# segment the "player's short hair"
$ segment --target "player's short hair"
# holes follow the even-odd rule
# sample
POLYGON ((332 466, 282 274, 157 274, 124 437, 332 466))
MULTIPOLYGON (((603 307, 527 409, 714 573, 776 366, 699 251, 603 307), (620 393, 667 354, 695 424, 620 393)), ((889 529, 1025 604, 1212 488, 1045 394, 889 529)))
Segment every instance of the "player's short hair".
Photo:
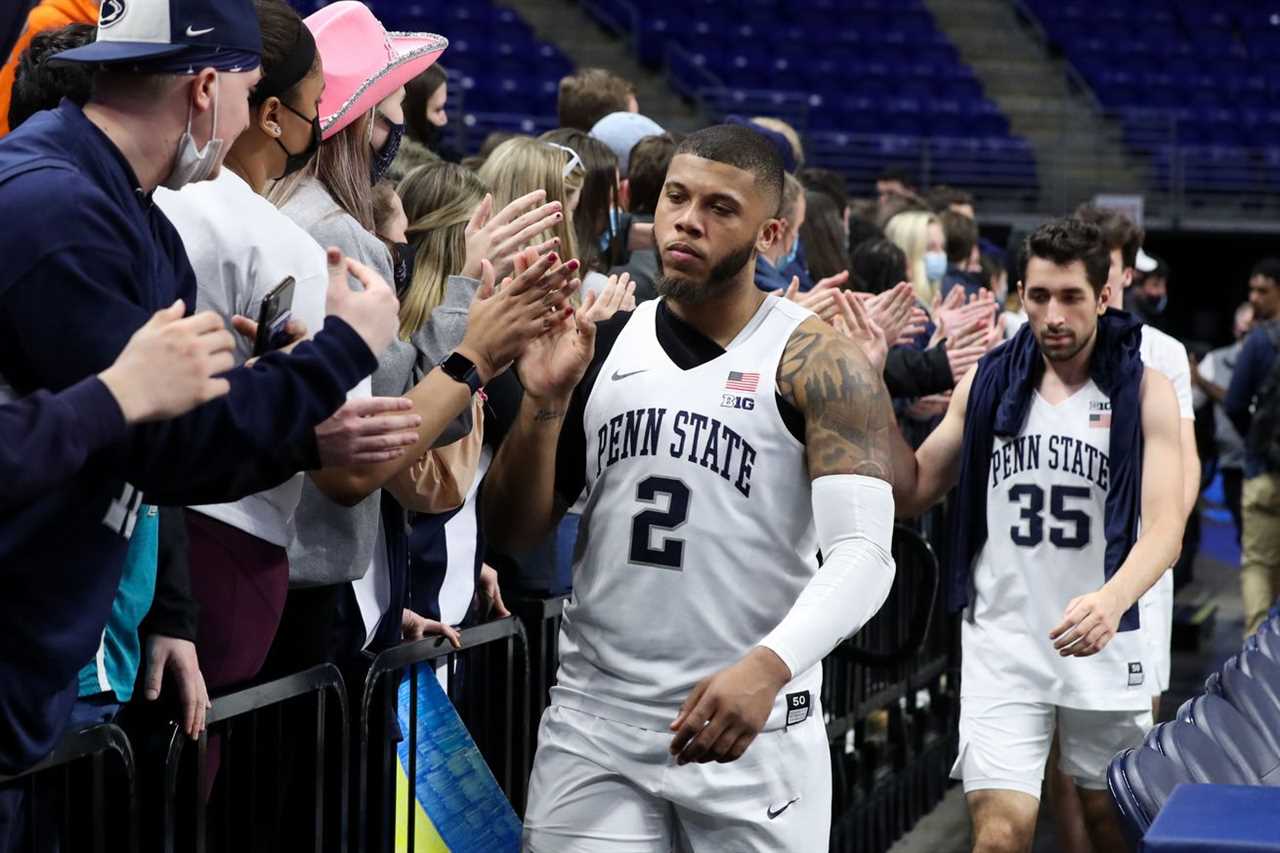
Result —
POLYGON ((968 261, 978 240, 978 228, 973 219, 948 208, 944 208, 937 215, 945 235, 945 250, 949 263, 958 264, 968 261))
POLYGON ((635 95, 635 88, 630 82, 602 68, 585 68, 560 80, 558 94, 558 114, 560 127, 581 130, 588 133, 600 119, 614 112, 624 112, 628 110, 630 98, 635 95))
POLYGON ((1250 277, 1259 276, 1271 279, 1275 284, 1280 285, 1280 258, 1268 257, 1257 262, 1252 269, 1250 277))
POLYGON ((636 142, 629 153, 628 180, 631 213, 650 215, 655 213, 666 174, 678 143, 676 137, 669 132, 658 135, 645 137, 636 142))
POLYGON ((1141 248, 1145 235, 1143 229, 1124 214, 1115 210, 1086 203, 1077 208, 1074 217, 1097 227, 1100 231, 1109 252, 1120 249, 1124 268, 1133 268, 1136 264, 1138 250, 1141 248))
POLYGON ((1026 239, 1021 278, 1025 284, 1027 267, 1032 257, 1049 261, 1058 266, 1067 266, 1076 261, 1083 262, 1087 279, 1095 295, 1099 295, 1107 282, 1110 268, 1110 249, 1100 228, 1077 217, 1066 217, 1043 224, 1026 239))
POLYGON ((96 38, 97 26, 85 24, 71 24, 55 30, 42 32, 35 35, 17 63, 8 114, 10 130, 16 128, 37 112, 55 108, 64 96, 82 107, 91 95, 93 82, 93 67, 76 63, 49 63, 49 59, 59 53, 93 42, 96 38))
POLYGON ((781 156, 773 145, 762 135, 748 128, 738 125, 722 124, 712 126, 690 134, 676 147, 675 156, 687 154, 732 166, 753 173, 757 187, 764 193, 767 209, 776 211, 781 206, 784 188, 784 170, 781 156))
POLYGON ((900 168, 894 167, 885 167, 878 172, 875 181, 877 182, 897 182, 909 189, 913 187, 913 181, 906 171, 900 168))

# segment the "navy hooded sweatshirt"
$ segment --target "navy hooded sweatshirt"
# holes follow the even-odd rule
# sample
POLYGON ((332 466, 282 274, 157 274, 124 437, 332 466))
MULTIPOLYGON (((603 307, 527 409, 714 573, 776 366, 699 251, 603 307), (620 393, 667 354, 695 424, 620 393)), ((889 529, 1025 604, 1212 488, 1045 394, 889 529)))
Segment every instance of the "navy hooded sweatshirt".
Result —
MULTIPOLYGON (((129 537, 144 492, 149 503, 176 505, 229 501, 276 485, 299 470, 319 467, 313 427, 344 403, 346 392, 377 366, 373 355, 352 327, 332 316, 315 338, 288 355, 270 354, 252 367, 230 372, 231 393, 179 419, 125 429, 119 439, 89 456, 79 472, 60 482, 46 481, 37 497, 2 509, 0 525, 0 774, 20 771, 45 755, 59 739, 76 696, 75 672, 95 653, 118 584, 129 537)), ((128 161, 78 107, 64 100, 58 109, 38 114, 0 142, 0 206, 6 219, 0 229, 0 374, 13 396, 63 392, 111 365, 130 337, 157 310, 182 297, 189 308, 196 303, 196 279, 175 229, 141 189, 128 161)))

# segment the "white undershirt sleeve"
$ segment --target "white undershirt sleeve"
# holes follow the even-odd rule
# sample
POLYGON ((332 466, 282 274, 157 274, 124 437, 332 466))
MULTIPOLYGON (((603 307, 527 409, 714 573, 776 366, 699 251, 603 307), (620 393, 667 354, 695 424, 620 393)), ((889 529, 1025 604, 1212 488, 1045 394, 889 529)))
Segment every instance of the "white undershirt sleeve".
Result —
POLYGON ((775 652, 789 668, 793 679, 818 663, 842 641, 857 632, 880 609, 888 595, 896 571, 891 549, 894 520, 893 488, 885 480, 859 475, 826 475, 811 482, 814 519, 824 563, 804 589, 786 616, 759 644, 775 652))

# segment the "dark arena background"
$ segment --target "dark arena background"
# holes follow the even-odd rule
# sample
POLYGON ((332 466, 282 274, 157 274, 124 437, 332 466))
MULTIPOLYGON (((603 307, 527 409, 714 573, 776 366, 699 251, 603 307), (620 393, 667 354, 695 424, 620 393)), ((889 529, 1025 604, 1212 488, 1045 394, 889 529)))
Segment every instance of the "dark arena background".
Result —
MULTIPOLYGON (((1015 248, 1036 225, 1088 203, 1121 209, 1146 230, 1143 249, 1167 284, 1163 297, 1142 298, 1135 283, 1125 302, 1197 357, 1233 342, 1233 319, 1257 262, 1280 252, 1280 3, 1269 0, 651 0, 369 0, 368 6, 389 31, 438 33, 447 39, 448 100, 439 144, 466 159, 510 134, 537 135, 556 129, 560 79, 586 68, 604 68, 631 83, 640 112, 668 131, 685 133, 728 119, 777 119, 795 129, 799 167, 833 172, 847 197, 846 232, 880 228, 894 204, 923 202, 941 213, 959 193, 978 221, 980 255, 1016 285, 1015 248)), ((463 622, 459 650, 437 637, 401 643, 355 669, 327 664, 279 678, 236 685, 214 695, 206 733, 187 741, 162 708, 70 733, 39 766, 0 783, 27 790, 38 851, 512 851, 520 840, 495 828, 523 814, 539 722, 555 678, 559 618, 569 597, 576 515, 537 550, 520 555, 489 553, 511 616, 463 622), (435 794, 411 790, 429 767, 435 794)), ((959 853, 972 845, 963 792, 949 776, 959 745, 959 620, 943 602, 946 508, 913 522, 897 524, 893 544, 898 576, 883 610, 825 660, 822 698, 834 786, 830 850, 834 853, 959 853)), ((1215 451, 1213 403, 1196 399, 1203 487, 1175 572, 1173 675, 1156 722, 1181 718, 1210 731, 1194 756, 1155 743, 1195 784, 1276 785, 1280 754, 1280 642, 1256 637, 1241 649, 1240 551, 1215 451), (1217 697, 1242 668, 1266 687, 1259 696, 1231 696, 1246 734, 1188 717, 1199 696, 1217 697)), ((1136 769, 1113 766, 1112 785, 1134 850, 1280 850, 1280 824, 1248 848, 1227 841, 1141 846, 1144 833, 1174 791, 1136 769)), ((1033 850, 1106 853, 1062 828, 1045 792, 1033 850)), ((1242 797, 1240 812, 1202 818, 1205 831, 1255 815, 1280 815, 1280 797, 1242 797)), ((0 0, 0 59, 18 37, 32 0, 0 0)), ((328 4, 291 0, 304 16, 328 4)))

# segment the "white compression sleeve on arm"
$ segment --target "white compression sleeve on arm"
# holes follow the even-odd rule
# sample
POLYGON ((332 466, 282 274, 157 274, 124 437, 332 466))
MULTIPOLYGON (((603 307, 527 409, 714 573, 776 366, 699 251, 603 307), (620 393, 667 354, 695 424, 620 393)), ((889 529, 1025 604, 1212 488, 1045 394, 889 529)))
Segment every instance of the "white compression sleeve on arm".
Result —
POLYGON ((827 475, 812 481, 812 499, 814 518, 824 563, 804 589, 786 616, 759 644, 777 653, 795 678, 820 661, 842 641, 857 632, 880 609, 888 595, 896 571, 891 551, 894 517, 892 486, 886 481, 862 475, 827 475))

